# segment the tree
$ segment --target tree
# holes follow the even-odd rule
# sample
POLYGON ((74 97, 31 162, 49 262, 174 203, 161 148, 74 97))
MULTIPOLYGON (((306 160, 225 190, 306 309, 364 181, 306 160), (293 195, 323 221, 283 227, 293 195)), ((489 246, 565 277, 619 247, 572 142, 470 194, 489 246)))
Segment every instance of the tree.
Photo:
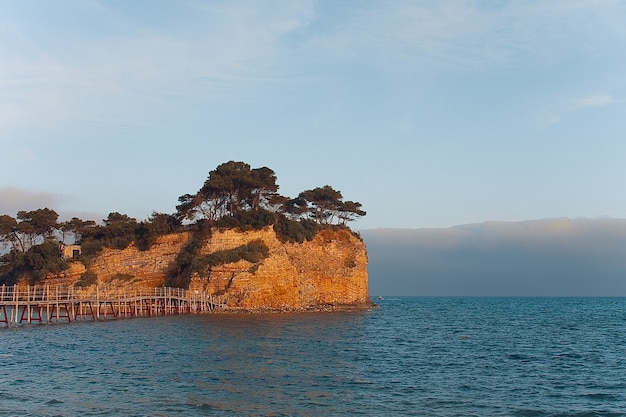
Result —
POLYGON ((45 238, 51 237, 58 226, 57 220, 59 216, 55 211, 47 208, 30 211, 18 211, 17 216, 18 220, 29 223, 32 227, 35 233, 45 238))
POLYGON ((140 222, 135 231, 135 239, 137 247, 141 250, 148 250, 156 240, 158 236, 164 235, 174 231, 180 224, 177 218, 168 214, 153 212, 151 216, 145 221, 140 222))
POLYGON ((209 172, 209 176, 199 191, 195 194, 186 194, 178 198, 181 205, 177 205, 177 215, 180 219, 195 220, 202 218, 214 222, 227 215, 234 215, 241 211, 265 209, 272 210, 283 201, 277 193, 278 187, 274 171, 266 167, 251 169, 249 163, 230 161, 220 165, 214 170, 209 172))
POLYGON ((81 242, 83 246, 83 254, 87 253, 97 252, 104 246, 120 249, 124 249, 134 240, 136 230, 138 226, 137 220, 119 212, 112 212, 103 221, 104 225, 100 226, 90 227, 82 229, 81 242))
POLYGON ((25 252, 13 251, 3 257, 8 263, 1 268, 0 273, 0 283, 5 284, 15 284, 19 278, 25 274, 30 277, 31 283, 35 283, 39 280, 43 278, 49 273, 57 273, 67 268, 68 264, 60 257, 58 242, 54 239, 46 239, 40 244, 34 245, 25 252))
POLYGON ((265 167, 250 170, 251 180, 249 186, 248 193, 245 197, 250 200, 246 202, 252 210, 258 210, 262 208, 267 209, 271 209, 276 203, 285 199, 277 193, 279 187, 276 183, 277 177, 272 169, 265 167))
POLYGON ((8 215, 0 215, 0 239, 4 247, 11 245, 11 250, 18 250, 21 252, 25 252, 25 243, 23 240, 21 235, 18 230, 18 223, 16 219, 8 215))
POLYGON ((343 202, 343 197, 340 191, 334 189, 328 185, 301 192, 297 198, 287 201, 284 207, 285 213, 289 214, 297 218, 304 216, 314 220, 320 224, 333 224, 337 218, 339 224, 344 225, 349 221, 355 220, 358 216, 363 216, 367 213, 361 209, 361 203, 351 201, 343 202))
POLYGON ((303 217, 308 217, 309 211, 308 202, 303 198, 299 196, 293 199, 288 199, 283 205, 283 212, 293 218, 297 220, 303 217))
POLYGON ((90 220, 84 221, 77 217, 73 217, 73 218, 67 221, 60 224, 61 238, 61 242, 65 243, 67 233, 73 234, 73 238, 74 243, 78 243, 81 239, 83 234, 86 229, 96 227, 96 221, 90 220))
POLYGON ((290 202, 290 210, 300 215, 305 214, 320 224, 328 224, 332 223, 342 205, 342 196, 341 192, 335 190, 328 185, 301 192, 298 197, 290 202))
POLYGON ((11 244, 13 250, 17 250, 24 253, 34 246, 42 243, 45 239, 53 236, 58 226, 57 220, 59 215, 53 210, 45 208, 31 211, 19 211, 17 214, 17 219, 7 215, 0 216, 0 237, 4 241, 4 245, 11 244))
POLYGON ((109 247, 110 246, 119 249, 125 249, 134 239, 135 233, 138 226, 136 219, 132 218, 125 214, 121 214, 117 212, 113 212, 108 215, 107 219, 104 219, 104 235, 109 247))
POLYGON ((346 226, 348 221, 352 221, 358 218, 366 215, 366 212, 361 209, 362 206, 361 203, 351 201, 347 201, 343 203, 338 214, 339 224, 346 226))
POLYGON ((20 265, 23 271, 30 271, 34 274, 33 278, 35 282, 40 279, 44 278, 49 273, 57 273, 65 269, 67 269, 68 265, 59 255, 59 250, 58 241, 51 239, 47 239, 42 243, 32 247, 27 251, 23 259, 23 264, 20 265))

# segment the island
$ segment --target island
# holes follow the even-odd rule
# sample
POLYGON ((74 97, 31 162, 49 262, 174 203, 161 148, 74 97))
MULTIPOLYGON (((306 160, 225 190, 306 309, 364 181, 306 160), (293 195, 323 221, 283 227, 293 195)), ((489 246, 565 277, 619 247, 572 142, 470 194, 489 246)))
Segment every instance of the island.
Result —
POLYGON ((0 259, 0 285, 70 285, 80 288, 103 285, 128 290, 164 287, 179 288, 220 297, 228 311, 279 311, 326 310, 372 307, 368 292, 367 251, 364 242, 347 224, 365 214, 358 202, 344 201, 341 193, 328 185, 301 192, 296 198, 280 196, 274 171, 266 167, 252 169, 248 163, 229 161, 213 169, 197 193, 181 195, 174 214, 155 213, 140 222, 124 214, 112 213, 100 224, 75 218, 59 224, 57 212, 48 208, 31 211, 19 211, 16 218, 6 215, 0 216, 0 242, 9 250, 0 259))

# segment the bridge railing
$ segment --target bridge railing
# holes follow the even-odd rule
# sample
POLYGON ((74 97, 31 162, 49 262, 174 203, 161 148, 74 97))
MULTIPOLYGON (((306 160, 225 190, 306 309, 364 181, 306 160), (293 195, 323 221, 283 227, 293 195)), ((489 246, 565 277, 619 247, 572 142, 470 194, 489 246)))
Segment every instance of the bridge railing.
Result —
POLYGON ((209 296, 209 294, 179 288, 163 287, 157 287, 150 289, 142 288, 132 289, 109 286, 94 286, 85 288, 70 286, 32 286, 0 285, 0 305, 5 305, 18 302, 63 302, 93 300, 100 300, 126 298, 151 297, 158 298, 196 299, 209 296))

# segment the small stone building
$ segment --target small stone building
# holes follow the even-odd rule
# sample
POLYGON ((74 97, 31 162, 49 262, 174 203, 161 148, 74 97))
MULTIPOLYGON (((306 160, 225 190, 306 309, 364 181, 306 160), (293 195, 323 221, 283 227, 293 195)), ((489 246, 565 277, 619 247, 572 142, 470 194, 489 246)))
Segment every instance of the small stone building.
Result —
POLYGON ((77 257, 81 255, 81 246, 79 245, 69 245, 61 244, 60 247, 60 253, 62 258, 65 259, 69 259, 77 257))

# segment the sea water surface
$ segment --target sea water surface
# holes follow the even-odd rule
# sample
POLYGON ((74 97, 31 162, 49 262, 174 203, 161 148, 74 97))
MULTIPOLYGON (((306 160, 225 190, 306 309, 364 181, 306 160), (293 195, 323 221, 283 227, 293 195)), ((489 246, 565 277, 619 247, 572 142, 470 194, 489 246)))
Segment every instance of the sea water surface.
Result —
POLYGON ((194 315, 116 320, 103 322, 21 326, 0 330, 0 416, 444 416, 626 416, 626 298, 417 298, 391 297, 378 302, 381 307, 367 311, 324 313, 225 315, 194 315))

